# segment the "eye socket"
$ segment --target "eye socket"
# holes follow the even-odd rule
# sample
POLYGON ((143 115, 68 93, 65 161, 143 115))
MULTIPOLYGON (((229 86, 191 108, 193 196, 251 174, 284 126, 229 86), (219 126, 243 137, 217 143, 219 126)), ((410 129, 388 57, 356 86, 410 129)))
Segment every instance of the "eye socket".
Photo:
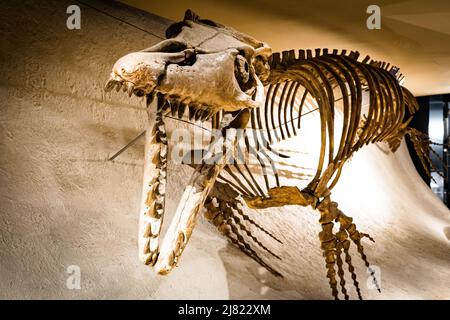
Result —
POLYGON ((256 84, 254 77, 252 74, 251 67, 245 57, 241 55, 237 55, 236 58, 234 71, 235 77, 238 83, 240 88, 242 91, 247 93, 248 91, 249 90, 254 88, 256 84))
POLYGON ((239 55, 236 56, 235 65, 235 75, 238 82, 244 84, 248 82, 249 78, 249 68, 248 64, 246 60, 243 56, 239 55))

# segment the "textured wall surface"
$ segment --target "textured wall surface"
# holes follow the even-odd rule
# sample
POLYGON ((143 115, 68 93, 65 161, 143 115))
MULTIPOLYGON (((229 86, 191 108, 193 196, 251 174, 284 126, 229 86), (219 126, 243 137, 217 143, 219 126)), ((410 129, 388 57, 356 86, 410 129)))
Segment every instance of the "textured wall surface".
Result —
MULTIPOLYGON (((282 239, 283 245, 264 239, 284 260, 278 261, 265 257, 286 276, 277 279, 230 245, 205 221, 200 221, 177 269, 167 277, 156 276, 152 270, 142 265, 137 257, 137 226, 143 164, 143 141, 138 142, 113 162, 106 159, 146 127, 147 119, 143 100, 118 93, 104 94, 102 88, 115 60, 126 53, 147 47, 160 40, 169 21, 119 4, 91 0, 94 5, 153 34, 139 30, 90 8, 82 6, 82 30, 67 30, 65 10, 73 1, 26 1, 20 6, 11 0, 0 3, 1 54, 0 69, 2 76, 0 83, 1 110, 0 123, 0 298, 109 298, 169 299, 174 298, 293 298, 330 298, 317 235, 319 231, 318 214, 312 210, 294 207, 248 213, 282 239), (81 268, 81 290, 70 290, 66 287, 67 269, 72 264, 81 268)), ((366 244, 366 251, 372 263, 380 268, 383 292, 379 294, 365 287, 367 275, 360 259, 354 259, 365 297, 373 299, 450 298, 450 213, 420 180, 403 145, 395 155, 385 153, 382 146, 370 146, 356 155, 347 166, 333 195, 342 210, 353 217, 361 230, 369 233, 377 240, 376 244, 366 244)), ((170 164, 168 211, 173 211, 190 169, 170 164)))

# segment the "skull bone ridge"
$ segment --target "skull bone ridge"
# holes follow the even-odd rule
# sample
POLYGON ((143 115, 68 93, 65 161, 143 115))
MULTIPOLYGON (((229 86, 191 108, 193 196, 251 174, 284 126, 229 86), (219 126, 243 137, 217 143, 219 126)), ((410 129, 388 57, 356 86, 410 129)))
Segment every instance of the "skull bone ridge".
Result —
POLYGON ((106 86, 106 90, 112 90, 115 86, 118 91, 122 86, 130 95, 134 94, 140 96, 156 93, 161 93, 170 99, 214 113, 220 111, 234 111, 246 108, 254 108, 261 105, 264 95, 264 89, 261 81, 265 81, 270 73, 270 68, 267 62, 272 53, 272 49, 264 43, 242 33, 209 20, 200 19, 196 14, 187 10, 183 21, 171 25, 166 31, 167 39, 145 50, 128 54, 121 58, 115 63, 109 80, 106 86))

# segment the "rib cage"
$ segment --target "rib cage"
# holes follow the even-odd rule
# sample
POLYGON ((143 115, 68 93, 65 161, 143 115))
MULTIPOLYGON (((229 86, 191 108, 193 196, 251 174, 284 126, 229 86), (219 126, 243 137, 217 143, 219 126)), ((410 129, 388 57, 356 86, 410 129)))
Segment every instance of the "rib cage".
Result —
POLYGON ((272 144, 299 135, 302 117, 312 112, 320 113, 321 131, 321 146, 319 159, 315 173, 307 188, 312 190, 318 198, 333 188, 337 182, 343 165, 356 151, 366 144, 395 139, 409 123, 410 117, 419 107, 410 92, 399 84, 403 78, 396 67, 392 67, 387 63, 374 61, 367 57, 358 62, 359 53, 353 52, 347 53, 344 49, 339 55, 337 49, 329 54, 327 49, 316 49, 314 58, 311 50, 300 50, 297 57, 293 50, 273 54, 270 60, 271 74, 265 83, 266 89, 266 98, 264 106, 252 110, 249 128, 257 131, 246 135, 246 152, 251 152, 250 141, 252 140, 260 169, 264 176, 265 190, 261 189, 246 164, 234 164, 226 166, 226 174, 220 174, 219 179, 232 185, 238 192, 247 197, 260 196, 267 196, 267 191, 271 188, 281 186, 274 159, 287 158, 284 154, 273 149, 272 144), (343 118, 339 142, 335 145, 335 117, 337 104, 340 104, 343 118), (369 95, 368 109, 364 109, 362 104, 364 92, 369 95))

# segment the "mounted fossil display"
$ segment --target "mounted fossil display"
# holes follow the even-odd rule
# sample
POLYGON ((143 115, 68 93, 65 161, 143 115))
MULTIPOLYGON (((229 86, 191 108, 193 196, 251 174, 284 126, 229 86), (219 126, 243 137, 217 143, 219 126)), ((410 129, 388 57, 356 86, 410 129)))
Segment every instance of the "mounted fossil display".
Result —
POLYGON ((106 91, 123 89, 130 95, 145 96, 149 113, 155 113, 153 137, 147 149, 149 160, 145 162, 143 197, 139 230, 139 256, 145 264, 153 266, 161 274, 167 274, 176 266, 194 228, 198 216, 203 210, 207 218, 235 245, 275 275, 281 276, 280 272, 266 262, 251 246, 256 244, 277 258, 281 259, 252 234, 243 222, 247 222, 274 240, 280 242, 278 238, 243 212, 244 206, 257 210, 288 205, 310 206, 318 211, 321 229, 319 238, 325 260, 326 272, 333 297, 337 299, 340 291, 344 298, 350 298, 345 286, 344 263, 346 263, 359 299, 361 294, 350 252, 351 242, 371 273, 375 286, 379 289, 362 244, 364 237, 373 240, 368 234, 360 232, 351 218, 342 212, 331 198, 331 191, 338 181, 345 163, 362 147, 370 143, 386 142, 392 152, 396 151, 405 135, 410 135, 423 162, 429 161, 426 151, 427 138, 408 126, 418 106, 412 94, 400 84, 403 80, 397 69, 387 63, 374 61, 369 58, 359 59, 359 53, 325 49, 290 51, 274 54, 268 45, 233 29, 205 19, 188 10, 183 21, 172 25, 166 31, 167 39, 148 49, 128 54, 117 61, 106 85, 106 91), (217 133, 202 154, 202 158, 189 180, 163 242, 158 241, 164 216, 169 145, 164 119, 169 114, 173 117, 205 122, 217 133), (288 155, 277 149, 276 144, 294 138, 301 133, 314 135, 302 127, 303 116, 312 112, 318 113, 317 133, 319 137, 313 172, 305 185, 283 185, 278 173, 275 158, 288 159, 288 155), (243 154, 253 158, 254 162, 238 161, 243 154), (156 100, 156 110, 151 107, 156 100), (254 244, 241 235, 246 235, 254 244))

